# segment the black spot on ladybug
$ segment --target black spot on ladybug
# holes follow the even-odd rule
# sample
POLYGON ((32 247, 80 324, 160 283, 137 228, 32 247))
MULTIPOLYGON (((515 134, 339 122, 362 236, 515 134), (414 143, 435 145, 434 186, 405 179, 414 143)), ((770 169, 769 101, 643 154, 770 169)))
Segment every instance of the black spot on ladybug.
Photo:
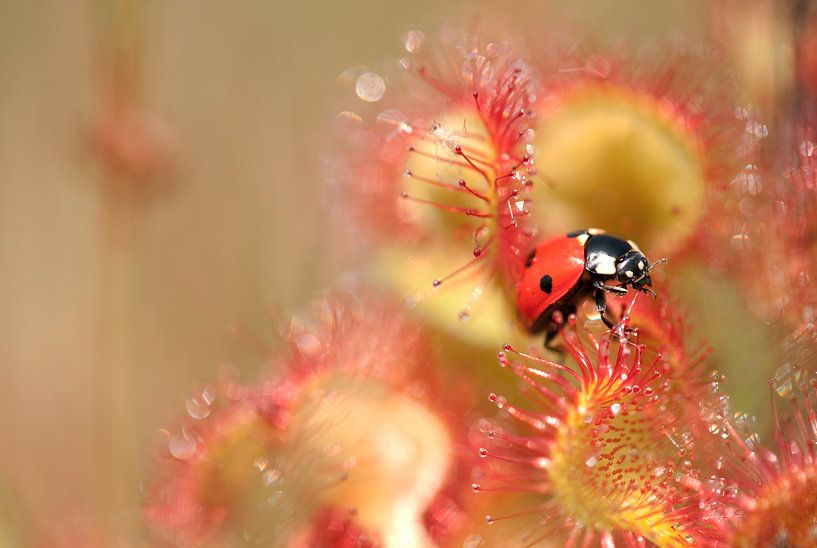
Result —
POLYGON ((530 268, 532 265, 536 255, 536 249, 535 249, 531 251, 525 262, 525 268, 530 268))
POLYGON ((539 285, 541 290, 549 295, 551 293, 553 288, 552 283, 552 279, 550 275, 544 275, 540 280, 539 285))
POLYGON ((585 230, 578 230, 568 233, 566 236, 569 238, 574 238, 587 233, 587 231, 585 230))

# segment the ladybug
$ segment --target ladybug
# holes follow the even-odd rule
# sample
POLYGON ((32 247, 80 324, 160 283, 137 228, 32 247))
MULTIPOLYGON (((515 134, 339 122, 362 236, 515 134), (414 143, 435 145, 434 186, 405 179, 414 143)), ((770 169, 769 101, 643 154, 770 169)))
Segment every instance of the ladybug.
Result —
POLYGON ((604 232, 599 229, 584 229, 544 241, 537 246, 527 259, 522 279, 516 286, 518 314, 531 332, 545 331, 545 347, 552 349, 550 342, 558 334, 560 326, 553 319, 553 314, 558 311, 566 317, 576 312, 577 304, 592 295, 602 320, 610 329, 614 325, 606 314, 606 293, 627 294, 629 287, 655 296, 649 272, 655 265, 665 262, 664 258, 651 264, 635 243, 604 232), (618 282, 618 285, 607 285, 608 281, 618 282))

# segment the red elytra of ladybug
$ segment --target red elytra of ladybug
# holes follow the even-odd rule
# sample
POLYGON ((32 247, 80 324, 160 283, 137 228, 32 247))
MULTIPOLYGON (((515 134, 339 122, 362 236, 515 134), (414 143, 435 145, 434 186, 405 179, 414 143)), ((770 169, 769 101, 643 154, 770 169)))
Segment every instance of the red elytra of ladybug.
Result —
POLYGON ((584 229, 544 241, 538 245, 527 259, 523 276, 516 286, 518 313, 527 328, 532 332, 546 331, 545 346, 551 349, 550 342, 560 331, 561 323, 553 318, 558 311, 563 318, 575 313, 578 305, 585 299, 593 296, 602 321, 612 329, 613 324, 606 314, 606 293, 622 295, 628 293, 627 287, 654 295, 649 271, 665 259, 650 263, 634 242, 611 235, 599 229, 584 229), (618 282, 618 285, 607 285, 608 281, 618 282))

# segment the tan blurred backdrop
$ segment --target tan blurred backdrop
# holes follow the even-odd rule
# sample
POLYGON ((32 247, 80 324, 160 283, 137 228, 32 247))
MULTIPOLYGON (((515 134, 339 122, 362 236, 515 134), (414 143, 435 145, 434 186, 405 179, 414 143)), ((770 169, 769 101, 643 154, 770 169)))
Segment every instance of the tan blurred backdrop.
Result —
MULTIPOLYGON (((158 429, 183 410, 186 392, 197 382, 212 378, 220 361, 231 360, 249 377, 264 366, 257 352, 228 334, 234 320, 267 337, 270 308, 290 312, 333 279, 327 252, 326 204, 321 201, 321 157, 337 91, 336 78, 347 66, 379 62, 400 54, 400 36, 410 28, 432 29, 444 20, 462 24, 481 12, 487 25, 525 25, 527 31, 552 25, 554 14, 537 1, 475 5, 464 0, 278 2, 269 0, 119 2, 139 15, 142 104, 166 123, 173 134, 172 169, 162 175, 150 200, 138 198, 144 190, 102 168, 90 140, 104 90, 106 49, 131 28, 110 17, 111 3, 55 0, 23 1, 0 0, 0 369, 0 488, 7 527, 24 530, 28 540, 82 516, 105 527, 135 522, 139 480, 148 469, 148 446, 158 429)), ((588 26, 615 18, 623 34, 643 15, 637 3, 595 2, 575 11, 588 26)), ((694 14, 683 2, 666 2, 661 18, 644 27, 656 35, 694 14)))

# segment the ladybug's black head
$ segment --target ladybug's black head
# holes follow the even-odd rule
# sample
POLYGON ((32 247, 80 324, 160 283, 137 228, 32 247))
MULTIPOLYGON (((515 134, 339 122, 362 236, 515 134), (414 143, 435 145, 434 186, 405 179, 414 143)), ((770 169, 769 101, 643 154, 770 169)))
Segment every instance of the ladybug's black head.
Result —
POLYGON ((628 285, 638 290, 655 295, 651 289, 652 283, 649 273, 655 266, 666 262, 666 259, 661 259, 651 264, 640 250, 633 249, 620 256, 616 263, 616 279, 625 287, 628 285))
POLYGON ((651 267, 649 262, 643 253, 637 250, 631 250, 620 256, 616 262, 616 271, 615 278, 624 286, 630 285, 635 289, 642 289, 651 287, 652 283, 649 274, 651 267))

